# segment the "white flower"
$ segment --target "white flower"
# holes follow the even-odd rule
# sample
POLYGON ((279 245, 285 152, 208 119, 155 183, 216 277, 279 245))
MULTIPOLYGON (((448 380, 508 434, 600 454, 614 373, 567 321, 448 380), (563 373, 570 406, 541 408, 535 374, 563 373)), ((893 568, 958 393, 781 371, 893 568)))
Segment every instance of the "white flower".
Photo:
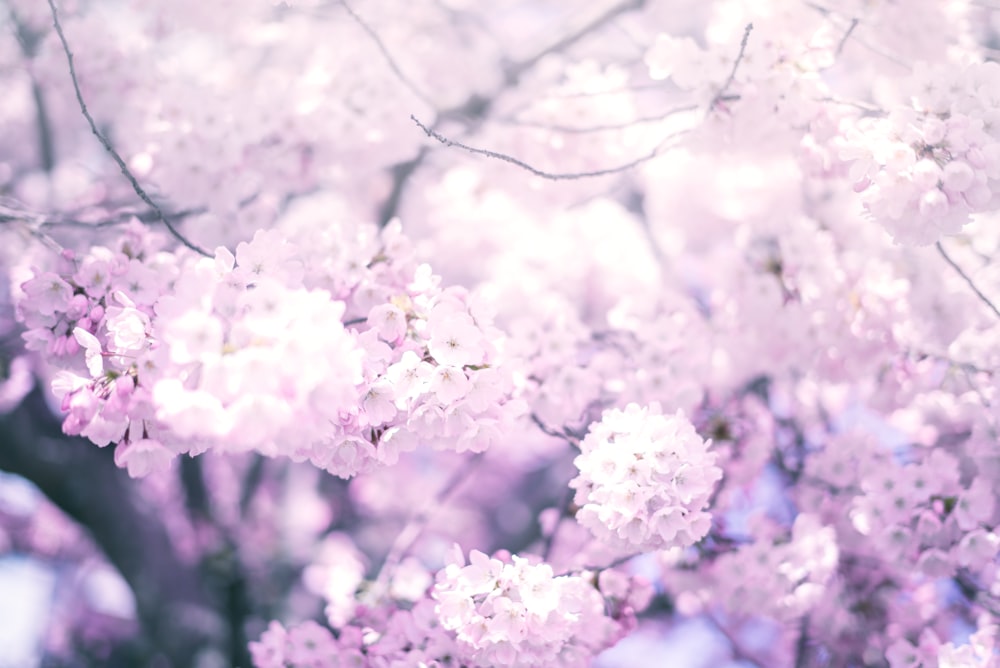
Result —
POLYGON ((461 313, 456 313, 446 317, 432 317, 429 322, 431 328, 428 349, 436 361, 441 365, 461 367, 467 365, 477 365, 482 363, 485 353, 483 334, 468 315, 461 313))
POLYGON ((106 323, 112 352, 125 356, 135 356, 147 349, 148 341, 147 337, 151 326, 149 316, 133 307, 111 307, 107 308, 108 317, 106 323))

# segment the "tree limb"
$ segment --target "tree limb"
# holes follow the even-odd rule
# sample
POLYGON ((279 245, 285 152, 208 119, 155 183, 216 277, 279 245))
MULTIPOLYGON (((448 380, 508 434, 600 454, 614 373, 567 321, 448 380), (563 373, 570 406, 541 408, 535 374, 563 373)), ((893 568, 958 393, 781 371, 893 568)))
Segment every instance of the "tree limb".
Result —
POLYGON ((84 439, 65 436, 47 406, 41 389, 36 385, 18 408, 0 417, 0 468, 21 476, 35 484, 56 506, 88 530, 96 543, 132 588, 139 618, 155 651, 174 668, 186 668, 193 665, 199 652, 210 646, 218 646, 224 628, 206 595, 194 566, 183 562, 175 550, 159 516, 161 509, 153 507, 140 498, 124 471, 115 466, 110 448, 102 450, 84 439))

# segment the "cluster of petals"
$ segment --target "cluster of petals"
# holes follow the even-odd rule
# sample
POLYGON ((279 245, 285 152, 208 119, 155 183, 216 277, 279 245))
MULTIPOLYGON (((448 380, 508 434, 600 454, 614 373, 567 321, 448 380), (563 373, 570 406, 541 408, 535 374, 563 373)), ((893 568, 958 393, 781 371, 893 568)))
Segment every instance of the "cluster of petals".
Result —
POLYGON ((368 618, 355 620, 334 633, 327 627, 313 621, 307 621, 287 627, 273 620, 260 638, 249 645, 254 668, 397 668, 421 666, 458 666, 456 655, 457 648, 452 634, 441 627, 434 614, 434 601, 424 597, 408 609, 392 607, 372 611, 368 618))
POLYGON ((580 474, 569 483, 576 490, 577 520, 599 539, 616 548, 636 552, 691 546, 707 534, 711 524, 711 516, 705 509, 722 472, 716 464, 716 455, 680 410, 675 415, 664 415, 656 402, 645 407, 630 403, 625 409, 606 410, 601 421, 594 424, 580 445, 581 453, 574 461, 580 474))
POLYGON ((531 561, 514 555, 506 562, 473 550, 466 565, 463 556, 439 572, 431 595, 437 602, 436 611, 442 627, 455 633, 463 664, 471 666, 587 666, 595 654, 616 642, 622 634, 619 624, 605 614, 605 600, 588 573, 555 576, 550 565, 531 561))
POLYGON ((852 162, 850 176, 867 212, 889 232, 898 243, 909 245, 931 245, 943 236, 957 233, 970 219, 970 214, 995 210, 1000 189, 1000 125, 997 121, 1000 84, 1000 63, 986 62, 959 67, 947 66, 922 66, 902 85, 909 94, 909 103, 894 109, 886 116, 867 116, 848 125, 841 157, 852 162))
POLYGON ((839 554, 836 532, 832 527, 824 526, 816 515, 803 513, 795 519, 789 540, 760 540, 720 556, 712 566, 715 577, 711 592, 711 599, 722 601, 727 609, 738 614, 763 615, 780 620, 793 619, 807 613, 819 604, 828 594, 827 588, 838 566, 839 554))
POLYGON ((900 638, 889 646, 886 656, 890 668, 994 668, 1000 661, 1000 630, 994 618, 985 614, 978 621, 978 630, 971 634, 967 643, 957 644, 952 642, 942 643, 936 633, 931 629, 925 629, 916 645, 905 638, 900 638))
POLYGON ((861 493, 854 499, 851 516, 854 527, 884 553, 901 562, 915 565, 918 570, 933 577, 948 577, 962 567, 978 572, 993 563, 1000 552, 1000 539, 995 530, 996 500, 993 486, 989 479, 980 475, 963 482, 958 460, 938 447, 924 461, 901 466, 889 464, 867 474, 861 479, 861 493))
POLYGON ((337 239, 353 256, 353 265, 310 266, 307 253, 276 230, 262 231, 232 252, 220 247, 213 258, 150 252, 148 237, 139 227, 130 229, 116 250, 97 246, 81 258, 66 254, 55 271, 39 271, 23 285, 19 310, 29 345, 62 368, 53 385, 65 412, 64 431, 88 437, 100 446, 118 442, 117 461, 136 477, 165 466, 179 453, 197 454, 211 448, 290 456, 347 478, 376 464, 394 464, 400 452, 423 442, 458 450, 483 451, 521 411, 519 402, 510 400, 511 384, 498 362, 500 334, 463 289, 442 289, 428 267, 411 263, 397 224, 367 239, 337 239))

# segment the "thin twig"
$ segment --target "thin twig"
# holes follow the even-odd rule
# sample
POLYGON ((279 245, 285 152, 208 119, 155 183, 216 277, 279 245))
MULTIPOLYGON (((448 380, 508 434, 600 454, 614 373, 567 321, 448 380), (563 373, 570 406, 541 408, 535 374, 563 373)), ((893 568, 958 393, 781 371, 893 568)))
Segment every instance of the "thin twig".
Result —
POLYGON ((727 93, 728 88, 733 84, 739 66, 744 57, 750 34, 753 28, 753 23, 748 23, 745 27, 737 56, 733 63, 730 73, 720 89, 710 102, 707 113, 711 112, 727 93))
POLYGON ((842 99, 835 96, 828 96, 820 98, 816 101, 853 107, 866 112, 877 114, 884 114, 885 110, 875 105, 859 101, 855 101, 842 99))
MULTIPOLYGON (((642 8, 647 0, 622 0, 577 30, 554 41, 526 59, 513 63, 507 68, 503 84, 489 95, 483 96, 474 93, 461 103, 451 108, 438 112, 435 120, 429 128, 411 115, 411 117, 427 134, 450 146, 458 146, 472 152, 486 155, 515 164, 541 177, 556 180, 579 179, 624 171, 653 158, 658 154, 662 144, 650 154, 630 163, 612 169, 580 174, 554 174, 536 169, 513 157, 466 146, 442 137, 436 130, 444 119, 457 118, 481 122, 495 99, 547 56, 569 48, 622 13, 642 8)), ((380 212, 379 219, 382 226, 394 215, 401 201, 406 187, 418 167, 422 165, 427 153, 423 148, 413 160, 398 164, 394 171, 392 190, 380 212)), ((393 62, 386 50, 382 51, 392 66, 393 62)))
POLYGON ((430 137, 449 147, 460 148, 468 152, 510 163, 540 177, 551 180, 573 180, 603 176, 624 172, 652 159, 660 155, 668 140, 687 132, 683 130, 672 133, 663 139, 660 144, 647 154, 624 164, 615 167, 583 172, 558 173, 541 170, 519 159, 506 154, 486 149, 473 147, 450 139, 423 124, 419 119, 411 114, 411 119, 430 137))
POLYGON ((523 73, 534 66, 541 60, 548 55, 565 50, 595 30, 600 28, 609 21, 623 13, 642 8, 647 0, 625 0, 611 7, 603 13, 574 32, 561 38, 557 41, 539 51, 534 55, 510 67, 507 73, 508 82, 516 82, 523 73))
MULTIPOLYGON (((890 53, 881 50, 868 42, 856 37, 855 41, 860 45, 871 52, 884 58, 897 65, 898 65, 910 71, 912 65, 890 53)), ((829 18, 837 13, 834 10, 817 3, 804 0, 803 4, 819 13, 823 16, 829 18)), ((853 27, 848 29, 848 36, 854 33, 853 27)), ((847 18, 842 16, 841 18, 847 18)))
POLYGON ((118 165, 122 173, 129 181, 134 191, 156 214, 156 219, 164 224, 172 235, 182 244, 200 255, 207 257, 213 257, 208 252, 186 239, 163 214, 158 205, 154 202, 140 185, 122 158, 113 147, 110 142, 99 130, 82 96, 74 64, 74 58, 63 31, 54 2, 54 0, 47 0, 51 11, 54 26, 61 43, 68 62, 70 75, 78 104, 93 133, 118 165))
POLYGON ((437 107, 430 99, 402 70, 376 31, 360 17, 346 0, 341 0, 341 4, 352 19, 374 42, 388 65, 399 81, 420 100, 432 108, 437 107))
POLYGON ((384 585, 386 580, 390 577, 394 568, 399 564, 427 526, 431 516, 431 511, 439 507, 446 502, 462 483, 468 479, 470 474, 481 462, 483 458, 482 452, 468 458, 457 468, 428 505, 413 516, 396 537, 375 579, 380 585, 384 585))
POLYGON ((675 108, 663 113, 635 118, 625 121, 587 126, 570 126, 509 118, 498 119, 493 122, 500 124, 540 129, 567 134, 584 134, 626 129, 638 125, 662 122, 673 114, 696 110, 701 106, 692 104, 675 108))
MULTIPOLYGON (((143 223, 155 223, 159 220, 154 211, 125 211, 103 218, 91 220, 87 220, 70 215, 64 217, 42 214, 15 207, 5 206, 3 202, 4 198, 0 197, 0 224, 9 223, 21 223, 40 228, 74 227, 88 229, 98 229, 122 225, 136 219, 143 223)), ((170 218, 176 220, 205 213, 208 209, 200 208, 188 209, 170 214, 170 218)))
POLYGON ((555 545, 555 541, 561 524, 563 519, 571 516, 570 511, 571 506, 575 499, 575 490, 567 485, 563 491, 563 495, 557 509, 559 514, 549 532, 544 536, 541 553, 542 559, 548 563, 555 545))
POLYGON ((851 23, 839 42, 837 47, 835 50, 835 56, 839 57, 845 47, 845 44, 861 21, 857 17, 851 19, 851 23))
POLYGON ((707 613, 705 616, 730 643, 734 659, 745 661, 759 667, 770 665, 770 662, 758 656, 752 651, 744 647, 733 631, 730 630, 711 613, 707 613))
POLYGON ((995 315, 1000 319, 1000 310, 993 304, 991 300, 982 293, 971 279, 959 265, 948 255, 940 241, 937 241, 935 245, 939 253, 945 260, 962 278, 979 298, 985 304, 986 304, 995 315))

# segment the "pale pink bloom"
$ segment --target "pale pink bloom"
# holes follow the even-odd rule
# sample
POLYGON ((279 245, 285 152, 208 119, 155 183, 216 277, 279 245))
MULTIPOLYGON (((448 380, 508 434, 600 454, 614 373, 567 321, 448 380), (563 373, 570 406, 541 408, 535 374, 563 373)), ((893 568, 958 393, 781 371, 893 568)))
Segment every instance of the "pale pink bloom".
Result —
POLYGON ((375 306, 370 310, 367 321, 368 325, 377 331, 379 338, 391 343, 399 341, 407 331, 407 321, 406 314, 398 307, 390 303, 386 303, 375 306))
POLYGON ((104 372, 102 351, 100 342, 94 335, 82 328, 76 327, 73 332, 75 339, 85 350, 85 359, 88 370, 93 378, 101 377, 104 372))
POLYGON ((57 312, 62 312, 67 310, 73 295, 73 288, 58 275, 51 272, 45 272, 23 283, 21 287, 27 298, 27 307, 34 311, 43 315, 52 315, 57 312))
POLYGON ((450 404, 465 396, 472 386, 464 371, 459 367, 442 366, 435 369, 429 383, 429 390, 434 393, 443 404, 450 404))
POLYGON ((126 468, 130 477, 135 478, 145 477, 151 473, 159 472, 167 469, 176 455, 157 440, 148 438, 130 442, 121 441, 115 449, 115 464, 121 468, 126 468))
POLYGON ((107 311, 107 319, 104 324, 108 331, 110 347, 109 351, 128 358, 133 358, 146 349, 150 343, 148 337, 151 327, 149 315, 133 307, 109 307, 107 311))
POLYGON ((448 317, 440 317, 432 320, 428 349, 436 361, 443 366, 451 366, 480 365, 484 362, 485 350, 482 333, 469 316, 461 313, 457 313, 448 317))
POLYGON ((710 515, 703 510, 722 472, 715 464, 715 454, 708 451, 708 443, 701 438, 681 412, 671 416, 662 416, 658 403, 644 409, 636 404, 629 404, 624 411, 616 409, 605 411, 601 421, 593 425, 581 445, 581 453, 574 461, 580 474, 569 483, 576 491, 575 501, 580 508, 576 519, 601 540, 618 549, 646 551, 676 546, 685 547, 702 538, 711 526, 710 515))
POLYGON ((369 387, 362 400, 362 407, 369 425, 376 426, 388 423, 397 415, 397 409, 393 402, 394 398, 391 386, 386 383, 378 383, 369 387))

